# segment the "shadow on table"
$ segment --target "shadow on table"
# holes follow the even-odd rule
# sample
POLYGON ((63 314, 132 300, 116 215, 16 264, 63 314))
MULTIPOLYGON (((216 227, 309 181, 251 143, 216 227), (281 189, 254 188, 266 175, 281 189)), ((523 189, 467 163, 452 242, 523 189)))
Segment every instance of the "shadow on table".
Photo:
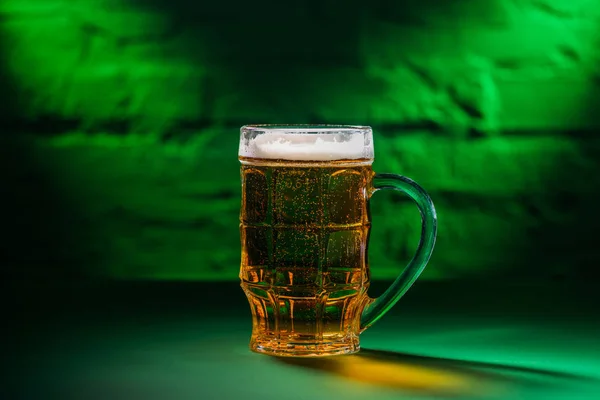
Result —
POLYGON ((540 385, 546 386, 559 385, 565 381, 582 380, 590 380, 594 378, 557 371, 495 363, 426 356, 388 351, 363 349, 359 354, 321 358, 298 358, 280 357, 274 359, 284 364, 327 372, 349 380, 378 386, 432 394, 451 396, 462 395, 482 395, 486 393, 500 394, 503 390, 517 385, 522 387, 540 385))

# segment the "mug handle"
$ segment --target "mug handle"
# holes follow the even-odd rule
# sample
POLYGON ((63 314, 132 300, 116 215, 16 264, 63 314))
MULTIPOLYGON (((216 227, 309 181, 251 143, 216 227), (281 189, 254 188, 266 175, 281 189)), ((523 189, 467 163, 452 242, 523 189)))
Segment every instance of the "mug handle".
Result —
POLYGON ((420 240, 415 255, 407 266, 386 291, 380 296, 374 299, 368 298, 361 315, 360 324, 360 333, 365 330, 378 320, 406 293, 422 272, 430 258, 435 244, 437 229, 437 219, 434 205, 428 194, 414 181, 406 177, 394 174, 375 174, 370 195, 380 190, 389 189, 405 193, 416 202, 421 215, 422 225, 420 240))

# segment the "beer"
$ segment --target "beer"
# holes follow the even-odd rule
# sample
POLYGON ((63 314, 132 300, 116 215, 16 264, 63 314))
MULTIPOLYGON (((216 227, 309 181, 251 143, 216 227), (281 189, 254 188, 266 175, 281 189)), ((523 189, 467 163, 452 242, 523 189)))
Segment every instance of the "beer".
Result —
POLYGON ((256 352, 282 356, 321 356, 353 353, 359 350, 359 334, 382 316, 405 293, 422 271, 432 253, 436 235, 436 216, 434 206, 426 192, 411 179, 393 174, 374 174, 371 167, 374 152, 371 128, 358 126, 248 125, 241 128, 239 155, 241 165, 242 199, 240 218, 241 245, 242 249, 240 275, 241 284, 250 304, 253 320, 250 348, 256 352), (414 257, 392 286, 379 297, 372 299, 367 294, 370 281, 367 252, 370 227, 369 200, 372 193, 381 189, 395 190, 405 193, 415 201, 422 216, 422 237, 414 257))
POLYGON ((371 160, 363 159, 324 161, 296 161, 247 158, 241 157, 242 194, 241 223, 242 258, 240 278, 252 310, 254 328, 251 346, 266 348, 284 348, 302 345, 307 352, 322 350, 335 352, 336 348, 357 350, 361 304, 369 284, 366 251, 370 225, 368 202, 372 173, 371 160))

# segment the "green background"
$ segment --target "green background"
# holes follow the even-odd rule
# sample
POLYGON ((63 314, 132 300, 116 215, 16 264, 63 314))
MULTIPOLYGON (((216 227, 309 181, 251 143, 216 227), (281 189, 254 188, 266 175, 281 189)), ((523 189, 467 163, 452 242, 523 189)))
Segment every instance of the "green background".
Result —
MULTIPOLYGON (((240 125, 248 123, 346 123, 370 125, 375 129, 376 171, 400 173, 416 180, 430 192, 439 212, 438 246, 422 279, 504 279, 517 281, 584 280, 599 276, 596 231, 600 193, 600 116, 600 4, 595 0, 494 0, 346 1, 316 1, 212 2, 171 0, 0 0, 0 93, 2 98, 0 152, 2 254, 5 276, 20 278, 104 278, 170 280, 237 280, 239 264, 239 171, 237 145, 240 125)), ((373 226, 370 255, 373 279, 391 279, 409 261, 419 237, 419 217, 415 207, 404 197, 381 192, 372 200, 373 226)))

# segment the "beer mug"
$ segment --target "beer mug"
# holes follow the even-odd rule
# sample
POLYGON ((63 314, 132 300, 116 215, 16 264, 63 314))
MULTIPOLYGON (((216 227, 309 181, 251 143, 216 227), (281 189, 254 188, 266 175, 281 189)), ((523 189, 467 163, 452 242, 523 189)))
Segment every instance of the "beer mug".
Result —
POLYGON ((242 257, 239 278, 251 308, 253 325, 250 346, 251 351, 279 356, 311 357, 359 352, 359 335, 394 305, 420 275, 432 253, 436 236, 436 213, 429 195, 413 181, 403 176, 373 173, 374 148, 371 128, 366 126, 310 125, 248 125, 242 127, 239 148, 241 167, 242 198, 240 224, 242 257), (416 202, 422 218, 421 238, 414 257, 392 285, 379 298, 370 298, 367 293, 370 282, 368 246, 371 223, 369 201, 374 192, 389 189, 405 193, 416 202))

